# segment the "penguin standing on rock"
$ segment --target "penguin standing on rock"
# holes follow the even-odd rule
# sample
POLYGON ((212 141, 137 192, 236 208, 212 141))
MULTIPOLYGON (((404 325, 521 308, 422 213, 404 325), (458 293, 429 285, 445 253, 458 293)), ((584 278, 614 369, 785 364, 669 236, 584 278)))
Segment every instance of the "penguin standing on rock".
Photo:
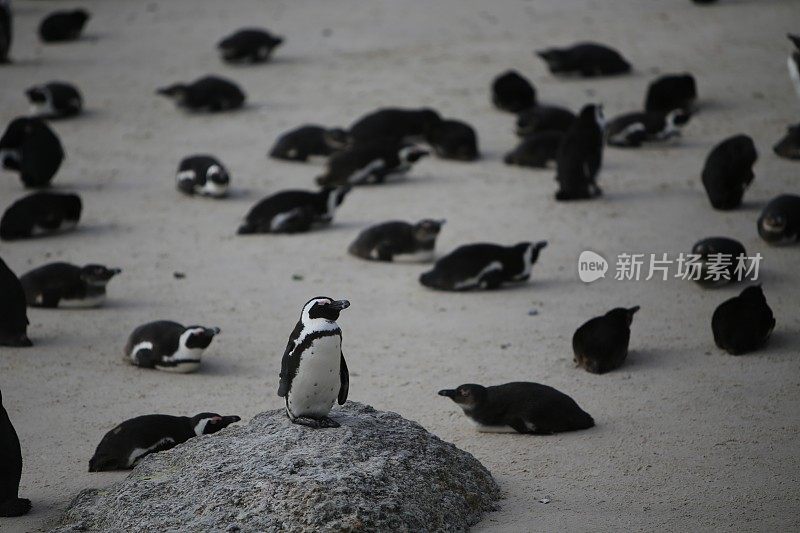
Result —
MULTIPOLYGON (((29 347, 33 344, 27 336, 27 328, 29 324, 24 290, 18 278, 0 257, 0 297, 0 346, 29 347)), ((2 493, 0 493, 0 505, 2 502, 2 493)), ((0 431, 0 439, 4 433, 0 431)), ((1 454, 4 446, 0 446, 1 454)))
POLYGON ((434 150, 437 156, 443 159, 463 161, 472 161, 479 158, 477 135, 474 129, 468 124, 458 120, 446 119, 429 129, 425 136, 425 140, 434 150))
POLYGON ((122 271, 117 268, 108 268, 102 265, 92 264, 81 267, 63 262, 57 262, 44 265, 26 273, 20 279, 25 292, 27 302, 29 306, 46 308, 69 307, 90 308, 102 305, 106 297, 106 286, 110 279, 122 271))
POLYGON ((517 115, 516 126, 516 134, 520 137, 526 137, 540 132, 555 131, 566 133, 570 128, 577 117, 573 112, 565 108, 557 106, 548 106, 540 105, 522 112, 517 115))
POLYGON ((558 131, 543 131, 523 138, 516 148, 505 155, 504 160, 505 164, 537 168, 546 168, 549 163, 557 160, 558 151, 565 133, 558 131))
POLYGON ((707 158, 702 173, 702 181, 713 209, 724 210, 731 210, 740 206, 746 189, 750 186, 754 178, 754 174, 752 168, 758 157, 754 142, 748 135, 741 134, 726 139, 712 149, 707 158))
POLYGON ((27 514, 31 507, 31 502, 27 499, 19 498, 18 493, 23 463, 20 443, 16 432, 2 403, 2 391, 0 391, 0 517, 15 517, 27 514))
POLYGON ((19 173, 24 186, 30 188, 47 187, 57 172, 65 156, 60 140, 50 127, 41 118, 29 117, 20 117, 15 119, 9 124, 0 140, 0 161, 4 168, 19 173))
POLYGON ((397 257, 410 257, 421 261, 432 260, 436 239, 445 221, 441 220, 423 219, 415 224, 399 221, 386 222, 370 227, 363 231, 349 247, 348 252, 354 256, 369 260, 386 261, 392 261, 397 257))
POLYGON ((640 147, 644 142, 659 141, 665 141, 680 136, 680 127, 686 124, 691 116, 681 109, 676 109, 666 114, 659 112, 636 112, 624 114, 614 118, 606 126, 607 145, 618 147, 640 147))
POLYGON ((648 85, 644 108, 646 112, 653 112, 668 113, 676 109, 680 109, 687 113, 692 113, 697 97, 697 91, 695 79, 690 73, 672 74, 659 77, 648 85))
POLYGON ((406 174, 418 160, 428 155, 428 151, 413 145, 403 144, 396 144, 383 141, 358 144, 332 155, 328 161, 326 173, 316 178, 317 185, 325 187, 384 183, 389 177, 406 174))
POLYGON ((349 390, 349 372, 341 349, 342 333, 336 321, 341 311, 349 307, 348 300, 336 300, 326 297, 314 297, 303 306, 300 319, 291 334, 281 362, 280 383, 277 395, 284 398, 288 417, 294 423, 316 428, 335 428, 341 425, 328 416, 335 401, 342 406, 347 399, 349 390))
POLYGON ((760 285, 745 288, 740 295, 725 301, 717 307, 712 317, 712 330, 716 346, 732 355, 740 355, 757 350, 764 345, 774 329, 776 322, 772 311, 767 302, 760 285))
POLYGON ((317 192, 297 190, 289 190, 280 192, 263 199, 251 209, 237 232, 239 235, 263 233, 295 233, 309 231, 314 224, 329 224, 333 219, 334 213, 351 189, 349 186, 334 188, 324 188, 317 192))
POLYGON ((189 156, 180 161, 176 177, 177 189, 187 195, 196 195, 220 198, 227 195, 230 182, 230 178, 227 170, 219 160, 212 156, 203 154, 189 156))
POLYGON ((314 156, 327 157, 342 149, 346 146, 346 131, 337 128, 329 129, 316 125, 305 125, 285 133, 279 137, 269 152, 271 158, 293 161, 305 161, 314 156))
POLYGON ((516 113, 535 106, 536 102, 536 92, 534 86, 524 77, 514 70, 510 70, 495 78, 492 84, 492 102, 500 110, 516 113))
POLYGON ((617 75, 630 72, 631 66, 619 52, 605 45, 585 41, 566 48, 553 48, 537 51, 536 54, 546 62, 551 73, 557 75, 579 74, 583 77, 591 77, 617 75))
POLYGON ((130 336, 124 350, 125 356, 132 365, 177 373, 190 373, 199 369, 201 362, 201 356, 216 335, 220 333, 220 329, 216 327, 210 328, 196 325, 185 327, 175 322, 162 320, 145 324, 135 329, 130 336))
POLYGON ((501 385, 485 387, 477 384, 463 384, 454 389, 439 390, 438 394, 452 399, 476 425, 479 432, 512 433, 546 435, 562 432, 586 429, 594 426, 594 419, 579 407, 577 403, 567 395, 551 387, 537 383, 523 382, 514 382, 501 385))
POLYGON ((177 106, 192 111, 200 111, 217 112, 241 108, 244 104, 246 97, 245 93, 233 82, 217 76, 206 76, 189 83, 176 83, 156 90, 157 94, 173 99, 177 106))
POLYGON ((634 315, 641 307, 636 306, 631 308, 615 308, 604 315, 590 320, 577 329, 573 336, 572 343, 575 363, 589 372, 596 374, 602 374, 622 366, 627 356, 630 337, 630 326, 634 315))
POLYGON ((706 288, 722 286, 737 280, 736 269, 740 259, 744 260, 746 253, 744 246, 738 241, 727 237, 710 237, 695 243, 691 250, 692 254, 699 256, 700 260, 699 278, 694 281, 706 288), (719 266, 712 267, 715 264, 719 266))
POLYGON ((596 183, 596 177, 601 166, 604 141, 604 120, 601 105, 587 105, 581 111, 577 118, 566 133, 560 146, 557 158, 557 167, 556 180, 559 185, 559 189, 555 196, 556 200, 563 201, 595 198, 603 193, 596 183))
POLYGON ((39 192, 27 196, 13 203, 4 213, 0 221, 0 240, 13 240, 54 234, 74 229, 80 219, 82 204, 80 197, 75 194, 39 192))
POLYGON ((274 50, 284 42, 282 37, 274 36, 265 30, 256 28, 245 28, 237 31, 219 42, 217 46, 223 61, 230 63, 261 63, 269 60, 274 50))
POLYGON ((779 245, 797 243, 800 239, 800 195, 783 194, 774 198, 766 205, 758 219, 757 226, 760 237, 766 242, 773 245, 779 245))
POLYGON ((5 64, 10 62, 9 53, 11 47, 13 34, 12 25, 12 16, 10 6, 10 0, 0 0, 0 65, 5 64))
POLYGON ((132 469, 144 456, 170 449, 197 436, 215 433, 242 419, 238 416, 224 416, 214 413, 201 413, 192 417, 155 414, 136 417, 123 422, 105 434, 89 462, 89 472, 95 472, 132 469))
POLYGON ((75 116, 81 113, 83 105, 81 94, 75 86, 65 82, 54 81, 43 84, 33 86, 24 91, 32 107, 32 113, 38 117, 51 119, 75 116))
POLYGON ((69 11, 57 11, 50 14, 43 19, 39 27, 39 35, 41 40, 46 43, 63 42, 77 40, 80 36, 86 23, 90 17, 90 13, 83 9, 76 9, 69 11))

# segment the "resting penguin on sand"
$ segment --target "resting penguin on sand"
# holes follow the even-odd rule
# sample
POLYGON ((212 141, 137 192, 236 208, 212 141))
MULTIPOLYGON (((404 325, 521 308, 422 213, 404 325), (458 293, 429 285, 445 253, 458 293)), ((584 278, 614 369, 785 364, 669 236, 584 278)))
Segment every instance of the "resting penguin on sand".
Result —
POLYGON ((767 302, 760 285, 755 285, 744 289, 740 295, 725 301, 717 307, 712 317, 712 328, 715 344, 732 355, 740 355, 757 350, 765 344, 774 329, 776 322, 772 311, 767 302))
POLYGON ((230 182, 230 177, 227 170, 221 162, 213 156, 205 154, 197 154, 185 158, 180 162, 176 176, 177 189, 184 194, 220 198, 227 195, 230 182))
POLYGON ((316 125, 308 124, 284 133, 278 138, 269 152, 269 156, 276 159, 295 161, 307 161, 309 157, 319 156, 325 158, 346 147, 346 131, 337 128, 329 129, 316 125))
POLYGON ((138 327, 131 333, 124 349, 125 357, 128 362, 135 366, 177 373, 190 373, 199 369, 201 362, 201 356, 216 335, 220 333, 220 329, 216 327, 211 328, 195 325, 186 327, 173 321, 160 320, 148 323, 138 327))
POLYGON ((613 309, 602 316, 591 319, 578 328, 573 336, 572 343, 575 363, 589 372, 596 374, 602 374, 621 366, 627 357, 630 334, 630 326, 634 315, 640 308, 636 306, 631 308, 617 308, 613 309))
POLYGON ((764 207, 757 223, 758 234, 766 242, 773 245, 793 244, 800 240, 800 195, 784 194, 774 198, 764 207))
POLYGON ((741 134, 726 139, 713 148, 707 157, 702 173, 702 182, 706 191, 712 207, 718 210, 729 210, 737 208, 741 205, 745 190, 749 187, 755 177, 752 168, 758 157, 754 142, 750 136, 741 134))
POLYGON ((88 308, 101 306, 105 302, 106 296, 106 286, 110 279, 122 271, 117 268, 108 268, 102 265, 92 264, 81 267, 63 262, 54 262, 34 269, 21 276, 20 281, 24 289, 27 302, 30 307, 54 308, 61 307, 88 308))
POLYGON ((386 222, 372 226, 362 231, 348 249, 349 253, 362 259, 382 261, 392 261, 396 258, 412 258, 420 261, 433 260, 435 241, 445 220, 423 219, 415 224, 399 221, 386 222))
POLYGON ((352 124, 348 131, 350 141, 354 143, 371 142, 382 140, 398 142, 413 143, 422 140, 426 134, 442 120, 441 116, 435 111, 429 108, 410 109, 404 108, 381 108, 362 117, 352 124))
POLYGON ((8 126, 0 139, 0 162, 4 168, 18 173, 25 187, 30 188, 42 188, 48 186, 60 167, 65 155, 59 138, 51 128, 40 118, 32 117, 20 117, 13 120, 8 126))
POLYGON ((24 92, 31 104, 33 114, 41 118, 53 119, 71 117, 81 113, 83 106, 83 101, 80 93, 76 87, 70 83, 58 81, 53 81, 30 87, 24 92))
POLYGON ((583 42, 564 48, 553 48, 537 51, 536 54, 546 62, 550 72, 556 75, 573 74, 577 73, 583 77, 607 76, 627 73, 631 71, 631 66, 619 52, 605 45, 589 42, 583 42))
POLYGON ((268 233, 296 233, 308 231, 315 225, 326 225, 331 223, 335 212, 351 189, 350 185, 336 188, 324 188, 319 191, 287 190, 276 193, 261 200, 251 209, 238 229, 237 234, 242 235, 268 233))
POLYGON ((82 209, 82 203, 79 195, 45 192, 37 192, 24 197, 16 201, 4 212, 0 221, 0 240, 13 240, 50 235, 74 229, 79 221, 82 209))
POLYGON ((368 143, 358 143, 334 154, 330 157, 327 164, 326 173, 317 177, 316 182, 319 186, 328 187, 385 183, 389 178, 406 174, 421 159, 427 156, 430 152, 414 145, 384 141, 376 141, 368 143))
POLYGON ((681 135, 680 128, 688 122, 691 116, 681 109, 676 109, 665 114, 661 112, 636 112, 620 115, 609 121, 605 128, 605 133, 608 145, 618 147, 638 147, 647 142, 665 141, 681 135))
POLYGON ((157 94, 173 99, 177 106, 192 111, 200 111, 217 112, 241 108, 244 104, 246 97, 245 93, 233 82, 217 76, 206 76, 189 83, 177 83, 157 89, 157 94))
POLYGON ((237 31, 219 42, 217 46, 223 61, 230 63, 261 63, 269 60, 274 50, 284 42, 282 37, 274 36, 265 30, 257 28, 245 28, 237 31))
POLYGON ((57 11, 50 14, 43 19, 39 27, 39 35, 41 40, 47 43, 72 41, 78 39, 86 23, 90 17, 90 13, 83 9, 77 9, 69 11, 57 11))

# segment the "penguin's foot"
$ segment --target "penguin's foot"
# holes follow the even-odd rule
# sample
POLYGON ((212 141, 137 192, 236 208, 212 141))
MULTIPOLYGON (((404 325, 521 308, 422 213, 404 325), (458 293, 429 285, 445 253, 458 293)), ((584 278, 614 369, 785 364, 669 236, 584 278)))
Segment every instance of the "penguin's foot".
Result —
POLYGON ((27 514, 31 508, 31 502, 27 499, 17 498, 0 503, 0 517, 15 517, 27 514))
POLYGON ((336 428, 340 427, 340 423, 328 417, 323 417, 318 421, 319 423, 319 427, 324 428, 336 428))
POLYGON ((294 422, 292 423, 303 425, 314 428, 331 428, 340 427, 339 423, 327 417, 323 417, 319 419, 308 417, 296 417, 290 421, 294 422))

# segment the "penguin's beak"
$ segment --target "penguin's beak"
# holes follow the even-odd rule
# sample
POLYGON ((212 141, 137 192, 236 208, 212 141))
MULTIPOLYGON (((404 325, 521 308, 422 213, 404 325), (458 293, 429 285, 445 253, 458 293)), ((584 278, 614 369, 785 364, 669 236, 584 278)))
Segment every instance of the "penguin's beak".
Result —
POLYGON ((213 327, 211 328, 207 328, 207 330, 206 331, 210 333, 212 335, 216 335, 220 333, 221 331, 221 329, 217 327, 213 327))
POLYGON ((633 307, 628 309, 628 314, 631 316, 637 312, 640 308, 640 306, 635 306, 633 307))
POLYGON ((330 305, 329 303, 329 307, 338 311, 344 310, 350 306, 350 302, 347 300, 340 300, 336 301, 333 301, 330 305))
POLYGON ((241 421, 241 417, 233 415, 231 416, 225 416, 221 417, 223 422, 227 425, 241 421))
POLYGON ((117 275, 121 273, 122 273, 122 269, 118 268, 112 268, 114 269, 110 269, 110 271, 112 274, 113 275, 117 275))
POLYGON ((447 397, 452 398, 456 397, 457 391, 454 389, 443 389, 438 392, 438 395, 447 397))

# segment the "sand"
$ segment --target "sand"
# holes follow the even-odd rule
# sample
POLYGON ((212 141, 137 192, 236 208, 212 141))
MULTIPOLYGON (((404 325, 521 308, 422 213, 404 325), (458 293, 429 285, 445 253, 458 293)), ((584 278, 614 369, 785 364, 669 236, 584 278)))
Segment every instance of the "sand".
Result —
MULTIPOLYGON (((798 164, 774 157, 770 147, 798 117, 798 103, 786 74, 787 32, 800 28, 796 1, 721 1, 714 7, 698 7, 688 2, 583 1, 369 0, 78 2, 94 14, 81 42, 43 47, 34 36, 40 18, 63 2, 17 0, 13 65, 0 69, 0 124, 26 112, 24 87, 59 78, 79 84, 87 104, 86 116, 53 124, 69 155, 54 182, 55 190, 79 192, 86 206, 79 231, 59 237, 0 244, 0 254, 17 274, 49 261, 98 262, 125 269, 109 286, 109 304, 95 311, 30 310, 32 350, 1 349, 0 377, 4 401, 21 439, 25 463, 20 493, 34 501, 31 515, 0 521, 0 531, 47 530, 81 488, 108 486, 125 473, 88 474, 87 462, 102 435, 122 420, 146 413, 192 414, 208 410, 245 417, 282 405, 276 393, 280 356, 304 301, 320 293, 353 302, 341 318, 353 399, 400 413, 473 454, 492 471, 505 493, 500 510, 487 516, 475 531, 634 530, 787 530, 799 528, 800 293, 797 277, 798 247, 770 248, 757 237, 755 221, 765 202, 779 193, 798 192, 798 164), (250 206, 271 192, 290 187, 310 188, 321 166, 270 161, 265 154, 279 133, 306 122, 345 126, 363 113, 384 105, 431 106, 476 126, 484 158, 476 164, 424 159, 403 183, 355 190, 347 199, 330 228, 304 235, 237 237, 233 233, 250 206), (513 66, 534 81, 542 100, 576 109, 589 100, 603 102, 608 116, 639 108, 648 81, 659 73, 689 71, 697 75, 702 109, 676 144, 633 151, 607 149, 600 182, 606 194, 599 202, 556 204, 553 172, 505 167, 501 155, 514 146, 513 117, 491 108, 487 89, 493 76, 513 66), (612 259, 620 252, 655 253, 688 251, 696 240, 711 235, 730 235, 764 257, 760 278, 778 324, 767 349, 735 358, 715 348, 709 327, 712 310, 743 287, 709 290, 678 280, 579 282, 576 257, 587 248, 612 259), (437 246, 441 254, 470 241, 548 240, 529 285, 488 294, 447 294, 424 290, 415 279, 427 266, 370 264, 344 253, 359 230, 377 221, 426 217, 448 219, 437 246), (467 382, 494 384, 517 380, 543 382, 569 394, 598 421, 590 431, 547 437, 478 434, 454 405, 435 391, 467 382), (197 375, 175 375, 124 365, 120 355, 129 331, 144 322, 160 318, 222 327, 197 375), (720 139, 742 132, 753 136, 761 156, 743 208, 728 213, 711 210, 698 177, 706 154, 720 139), (629 362, 618 371, 599 377, 573 368, 570 338, 580 323, 613 307, 641 305, 633 323, 629 362), (637 69, 631 76, 590 81, 553 79, 531 50, 591 38, 620 48, 637 69), (215 116, 188 116, 153 94, 156 86, 213 72, 239 81, 250 98, 246 110, 215 116), (173 189, 178 159, 193 152, 216 153, 232 173, 234 195, 223 202, 183 197, 173 189), (213 44, 242 25, 263 25, 288 38, 269 66, 231 67, 219 63, 213 44)), ((25 194, 15 174, 1 173, 0 208, 25 194)))

